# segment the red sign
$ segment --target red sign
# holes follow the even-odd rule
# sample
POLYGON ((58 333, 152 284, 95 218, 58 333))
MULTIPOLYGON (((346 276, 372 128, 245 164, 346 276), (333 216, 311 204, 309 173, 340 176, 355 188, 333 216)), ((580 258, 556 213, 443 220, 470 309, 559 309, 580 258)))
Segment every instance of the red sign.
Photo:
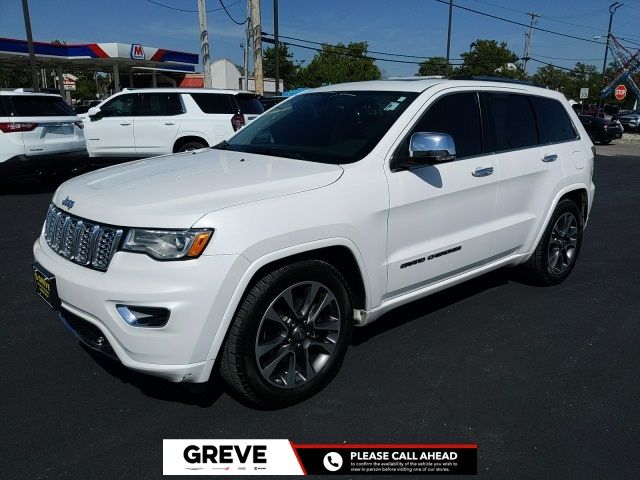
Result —
POLYGON ((627 91, 627 87, 625 85, 621 84, 622 85, 618 85, 615 89, 615 98, 620 101, 624 99, 626 95, 627 91))

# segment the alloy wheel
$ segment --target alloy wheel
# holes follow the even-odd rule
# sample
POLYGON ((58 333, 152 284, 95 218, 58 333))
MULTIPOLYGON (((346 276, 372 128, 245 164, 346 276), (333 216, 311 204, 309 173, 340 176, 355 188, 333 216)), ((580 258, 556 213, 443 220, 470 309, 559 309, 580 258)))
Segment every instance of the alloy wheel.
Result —
POLYGON ((562 275, 570 268, 575 259, 579 232, 577 219, 573 213, 569 212, 564 212, 556 221, 551 232, 548 248, 548 267, 550 272, 555 275, 562 275))

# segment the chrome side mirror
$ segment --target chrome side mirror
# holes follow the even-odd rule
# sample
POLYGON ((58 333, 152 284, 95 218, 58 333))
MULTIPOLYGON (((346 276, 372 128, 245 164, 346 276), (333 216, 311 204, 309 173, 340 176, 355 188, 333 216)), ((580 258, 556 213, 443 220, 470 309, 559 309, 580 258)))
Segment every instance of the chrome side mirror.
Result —
POLYGON ((431 132, 417 132, 412 135, 410 139, 409 154, 411 158, 421 157, 426 159, 430 162, 442 162, 454 160, 456 156, 455 144, 452 137, 447 134, 431 132))

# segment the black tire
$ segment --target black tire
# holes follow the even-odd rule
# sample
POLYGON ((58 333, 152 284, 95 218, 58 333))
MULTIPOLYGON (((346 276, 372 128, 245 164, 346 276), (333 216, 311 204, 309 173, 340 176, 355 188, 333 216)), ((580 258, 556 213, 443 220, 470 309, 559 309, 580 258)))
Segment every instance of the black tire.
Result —
POLYGON ((607 145, 611 143, 613 141, 610 139, 608 140, 602 140, 599 142, 603 145, 607 145))
POLYGON ((569 276, 575 265, 581 246, 584 222, 579 208, 573 200, 563 199, 558 203, 544 232, 536 248, 530 258, 520 266, 520 270, 525 280, 536 285, 545 286, 557 285, 562 282, 569 276), (568 218, 564 215, 574 218, 576 227, 575 240, 567 240, 561 246, 556 238, 556 224, 561 217, 568 218), (555 258, 556 247, 560 253, 561 269, 555 269, 551 266, 555 258), (575 245, 570 256, 561 252, 564 247, 570 248, 574 241, 575 245), (563 263, 568 258, 567 264, 563 263))
MULTIPOLYGON (((330 382, 339 370, 349 345, 353 326, 353 316, 351 296, 347 283, 341 273, 328 263, 317 260, 305 260, 278 268, 264 275, 250 289, 242 301, 233 321, 221 355, 220 372, 227 383, 249 403, 265 408, 280 408, 294 404, 315 394, 330 382), (276 304, 282 299, 281 295, 289 289, 304 288, 305 283, 325 286, 328 293, 318 290, 327 299, 330 292, 333 296, 330 307, 338 310, 341 318, 327 317, 339 326, 332 352, 324 357, 318 371, 313 370, 313 377, 306 369, 304 374, 309 380, 304 379, 295 367, 292 385, 287 387, 284 383, 284 376, 275 380, 265 377, 265 366, 259 366, 258 349, 267 310, 275 309, 276 304), (298 381, 304 382, 297 386, 298 381), (280 384, 273 383, 280 380, 280 384)), ((291 343, 291 338, 300 327, 291 328, 284 324, 283 333, 274 337, 280 341, 280 335, 287 339, 276 348, 273 358, 279 358, 287 350, 299 352, 284 357, 278 365, 287 369, 292 356, 294 365, 298 366, 297 361, 308 358, 300 348, 299 338, 291 343)), ((320 300, 309 304, 308 311, 325 302, 320 300)), ((286 320, 303 322, 300 317, 296 320, 293 315, 286 320)), ((298 309, 302 311, 303 305, 298 302, 298 309)), ((277 321, 271 324, 282 328, 277 321)), ((309 298, 313 297, 319 294, 309 294, 309 298)), ((281 304, 278 309, 287 306, 281 304)), ((317 308, 318 313, 323 309, 317 308)))
POLYGON ((183 152, 205 148, 208 147, 206 146, 208 145, 197 142, 188 142, 180 147, 177 151, 178 153, 183 152))

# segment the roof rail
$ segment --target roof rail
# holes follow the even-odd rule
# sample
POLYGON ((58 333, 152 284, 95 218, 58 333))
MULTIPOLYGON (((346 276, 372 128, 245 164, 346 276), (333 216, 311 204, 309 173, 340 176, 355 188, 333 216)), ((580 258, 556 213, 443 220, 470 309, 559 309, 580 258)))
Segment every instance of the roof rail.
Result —
POLYGON ((448 79, 455 80, 464 80, 487 81, 504 83, 523 84, 521 85, 537 86, 531 81, 520 80, 504 77, 482 76, 459 75, 461 76, 452 76, 448 79))

